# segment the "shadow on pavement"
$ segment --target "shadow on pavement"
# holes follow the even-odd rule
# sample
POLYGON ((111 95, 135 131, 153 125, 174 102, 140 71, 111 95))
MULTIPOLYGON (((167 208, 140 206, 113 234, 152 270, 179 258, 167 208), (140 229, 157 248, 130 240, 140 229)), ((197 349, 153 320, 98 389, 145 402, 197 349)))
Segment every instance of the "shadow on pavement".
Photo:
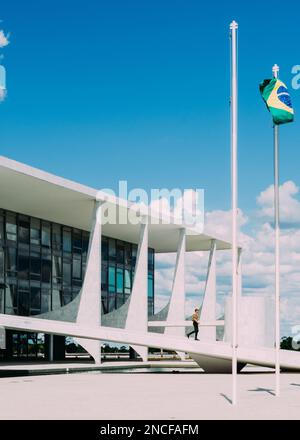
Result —
POLYGON ((226 395, 222 393, 220 395, 231 404, 232 404, 232 400, 226 395))
POLYGON ((250 391, 261 392, 265 392, 270 394, 274 396, 275 396, 275 394, 273 390, 265 388, 262 388, 258 387, 258 388, 251 390, 247 390, 250 391))

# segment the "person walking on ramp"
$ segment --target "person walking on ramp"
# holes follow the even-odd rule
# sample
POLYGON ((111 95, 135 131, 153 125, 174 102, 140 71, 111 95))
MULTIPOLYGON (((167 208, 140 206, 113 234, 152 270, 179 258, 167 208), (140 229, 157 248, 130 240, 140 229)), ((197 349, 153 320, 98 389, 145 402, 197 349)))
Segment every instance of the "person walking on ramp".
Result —
POLYGON ((192 315, 192 319, 194 330, 191 332, 187 334, 188 339, 192 334, 195 334, 195 340, 200 340, 196 337, 198 336, 199 328, 199 310, 200 309, 196 308, 194 314, 192 315))

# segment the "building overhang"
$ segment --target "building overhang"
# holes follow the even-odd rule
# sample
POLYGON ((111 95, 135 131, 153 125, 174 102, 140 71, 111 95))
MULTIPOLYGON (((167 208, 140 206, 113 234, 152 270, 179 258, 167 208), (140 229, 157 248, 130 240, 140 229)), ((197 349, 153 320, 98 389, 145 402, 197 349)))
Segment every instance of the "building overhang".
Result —
MULTIPOLYGON (((0 208, 85 230, 90 231, 92 216, 96 200, 105 201, 108 207, 113 208, 120 214, 127 213, 129 209, 133 209, 129 202, 89 187, 54 175, 1 156, 0 157, 0 208)), ((164 225, 165 219, 161 217, 155 217, 146 212, 149 224, 149 245, 158 253, 176 252, 178 243, 178 233, 180 229, 186 228, 186 251, 205 251, 210 249, 212 240, 216 240, 216 246, 218 250, 230 249, 231 245, 228 241, 200 232, 195 228, 187 226, 175 220, 164 225)), ((136 225, 128 223, 122 225, 117 219, 117 224, 103 224, 102 231, 103 235, 130 242, 139 243, 139 229, 136 225)), ((121 215, 116 219, 125 217, 121 215)))

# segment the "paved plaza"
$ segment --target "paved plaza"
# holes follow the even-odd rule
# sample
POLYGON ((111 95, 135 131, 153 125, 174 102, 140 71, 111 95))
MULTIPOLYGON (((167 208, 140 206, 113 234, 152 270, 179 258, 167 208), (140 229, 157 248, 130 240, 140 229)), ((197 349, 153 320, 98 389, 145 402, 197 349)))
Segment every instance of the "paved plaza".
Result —
POLYGON ((300 375, 296 373, 285 373, 281 375, 282 392, 279 398, 274 396, 275 375, 267 370, 257 371, 257 368, 248 368, 246 373, 238 375, 239 403, 235 408, 230 404, 231 388, 231 376, 220 374, 210 375, 187 371, 180 373, 163 373, 159 374, 139 372, 132 373, 110 372, 93 372, 40 376, 9 377, 0 379, 1 398, 0 403, 0 419, 61 419, 132 420, 145 419, 166 420, 191 419, 195 420, 208 419, 300 419, 300 375))

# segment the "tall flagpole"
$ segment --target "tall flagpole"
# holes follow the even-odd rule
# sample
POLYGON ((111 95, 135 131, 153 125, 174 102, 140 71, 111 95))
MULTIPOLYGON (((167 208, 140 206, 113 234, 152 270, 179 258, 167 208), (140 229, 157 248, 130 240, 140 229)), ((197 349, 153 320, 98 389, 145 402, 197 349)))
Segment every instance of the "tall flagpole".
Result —
POLYGON ((237 245, 237 143, 238 119, 237 115, 238 109, 237 82, 237 34, 238 24, 234 21, 230 24, 231 36, 231 174, 232 196, 232 403, 234 406, 237 402, 237 283, 237 258, 238 254, 237 245))
MULTIPOLYGON (((279 126, 275 123, 273 128, 274 134, 274 204, 275 236, 275 350, 276 354, 275 358, 276 392, 276 396, 280 396, 280 325, 280 235, 279 212, 279 126)), ((275 64, 272 70, 274 78, 278 78, 279 72, 279 66, 275 64)))

